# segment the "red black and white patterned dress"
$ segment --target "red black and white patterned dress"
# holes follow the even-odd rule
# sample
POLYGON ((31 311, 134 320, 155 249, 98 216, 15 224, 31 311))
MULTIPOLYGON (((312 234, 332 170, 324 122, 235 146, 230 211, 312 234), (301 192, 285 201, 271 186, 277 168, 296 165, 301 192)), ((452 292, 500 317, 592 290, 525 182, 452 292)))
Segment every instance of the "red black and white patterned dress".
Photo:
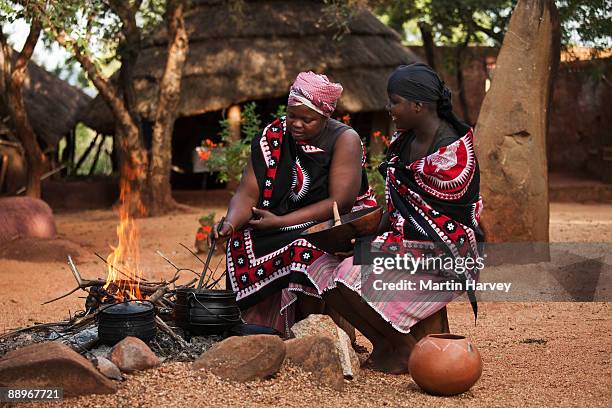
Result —
MULTIPOLYGON (((485 240, 479 225, 480 214, 483 206, 479 191, 479 169, 474 149, 473 131, 469 128, 462 137, 448 136, 436 140, 425 157, 410 162, 410 147, 415 135, 409 132, 399 132, 393 135, 386 159, 379 167, 386 180, 386 202, 390 220, 390 230, 372 239, 372 245, 383 252, 403 255, 410 254, 414 257, 447 256, 454 259, 470 257, 476 259, 480 254, 479 243, 485 240)), ((419 272, 412 274, 400 269, 383 272, 385 281, 404 284, 414 281, 416 289, 404 290, 373 290, 375 280, 383 276, 374 274, 371 266, 355 265, 353 257, 341 259, 331 255, 324 255, 312 266, 309 273, 320 294, 336 287, 338 281, 357 293, 382 317, 401 333, 408 333, 413 325, 436 312, 464 291, 442 291, 420 290, 419 281, 428 280, 436 284, 462 279, 477 280, 479 271, 475 268, 464 272, 462 277, 454 271, 428 271, 425 275, 419 272)), ((475 313, 476 307, 473 297, 468 292, 475 313)))
MULTIPOLYGON (((253 140, 251 148, 251 157, 255 174, 260 190, 259 208, 267 209, 277 215, 283 215, 329 197, 328 193, 329 173, 334 145, 339 135, 350 127, 330 118, 326 126, 316 140, 316 145, 297 143, 286 129, 286 124, 284 116, 265 127, 261 135, 253 140)), ((312 287, 307 271, 311 264, 324 253, 299 235, 302 231, 318 221, 314 220, 308 223, 271 230, 258 230, 248 227, 235 232, 227 243, 227 272, 232 289, 237 292, 237 299, 241 309, 246 309, 263 301, 273 294, 294 285, 312 287)), ((369 187, 364 167, 362 172, 361 189, 353 210, 376 205, 373 191, 369 187)), ((365 167, 365 157, 361 163, 365 167)))

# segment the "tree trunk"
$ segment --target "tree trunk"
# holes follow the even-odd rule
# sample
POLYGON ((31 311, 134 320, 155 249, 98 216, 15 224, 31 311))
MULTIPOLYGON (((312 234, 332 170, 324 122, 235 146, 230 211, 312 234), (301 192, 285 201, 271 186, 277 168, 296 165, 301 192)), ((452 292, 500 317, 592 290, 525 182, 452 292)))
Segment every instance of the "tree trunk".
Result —
MULTIPOLYGON (((119 151, 119 167, 121 189, 125 186, 126 190, 121 192, 122 197, 132 192, 136 192, 134 205, 129 205, 129 211, 135 214, 142 214, 144 209, 140 197, 141 189, 146 186, 148 159, 146 150, 143 146, 139 123, 134 118, 126 101, 125 94, 120 93, 119 87, 106 80, 85 50, 80 48, 78 42, 72 42, 64 31, 52 22, 44 9, 35 6, 37 15, 42 20, 52 33, 58 43, 72 53, 109 107, 115 119, 117 141, 116 146, 119 151)), ((124 35, 133 39, 131 25, 135 23, 135 17, 142 0, 137 0, 133 3, 114 0, 109 5, 122 21, 124 35)))
POLYGON ((149 214, 149 207, 142 202, 147 196, 143 197, 143 193, 146 192, 147 182, 148 155, 147 150, 141 147, 140 140, 140 134, 134 126, 129 133, 121 126, 116 126, 116 137, 122 147, 119 150, 120 180, 120 194, 119 205, 125 208, 131 216, 145 216, 149 214))
POLYGON ((166 65, 159 89, 159 97, 153 130, 151 161, 149 167, 149 179, 150 211, 152 215, 165 213, 176 206, 172 196, 170 181, 171 161, 172 156, 171 145, 174 124, 179 104, 183 69, 188 53, 188 37, 184 22, 184 0, 167 0, 166 20, 168 27, 168 51, 166 65))
MULTIPOLYGON (((29 34, 21 52, 17 57, 14 67, 8 72, 4 72, 4 84, 8 93, 7 102, 8 108, 16 135, 20 140, 26 154, 26 159, 28 166, 28 176, 25 195, 39 199, 41 195, 41 179, 46 166, 47 160, 39 145, 27 113, 22 92, 23 85, 27 76, 27 65, 40 36, 41 26, 35 19, 31 25, 29 34)), ((5 40, 3 33, 0 33, 4 63, 4 67, 10 67, 12 50, 5 40)))
POLYGON ((142 133, 141 119, 136 108, 136 103, 137 99, 133 79, 133 74, 141 48, 141 31, 136 22, 136 15, 140 6, 140 1, 132 5, 128 2, 121 0, 111 0, 109 4, 114 13, 118 15, 122 23, 122 29, 123 39, 119 45, 118 52, 121 62, 121 66, 119 70, 119 83, 125 105, 133 121, 142 133))
POLYGON ((426 57, 428 65, 435 71, 436 70, 435 57, 435 45, 430 25, 424 22, 419 22, 418 25, 422 38, 426 57))
POLYGON ((457 83, 460 104, 462 112, 462 119, 467 123, 473 126, 474 124, 471 119, 469 110, 469 106, 467 102, 465 87, 465 83, 463 73, 463 63, 464 53, 467 48, 470 36, 469 33, 466 40, 463 44, 457 46, 455 57, 455 72, 457 83))

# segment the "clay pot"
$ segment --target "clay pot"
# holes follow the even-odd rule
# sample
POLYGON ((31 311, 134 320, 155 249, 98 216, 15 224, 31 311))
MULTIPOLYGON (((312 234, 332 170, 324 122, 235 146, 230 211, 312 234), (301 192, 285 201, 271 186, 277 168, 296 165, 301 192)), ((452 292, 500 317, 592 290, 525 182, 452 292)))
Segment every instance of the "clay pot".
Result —
POLYGON ((320 249, 328 253, 345 252, 349 251, 353 249, 352 239, 373 234, 377 231, 382 215, 383 211, 382 207, 378 206, 363 209, 340 216, 341 221, 341 225, 334 225, 334 219, 325 221, 310 227, 301 233, 301 236, 320 249))
POLYGON ((414 381, 426 392, 433 395, 441 395, 448 396, 463 393, 472 387, 480 377, 482 372, 482 360, 479 352, 472 342, 463 336, 448 334, 430 334, 420 340, 414 347, 409 360, 409 370, 414 381))

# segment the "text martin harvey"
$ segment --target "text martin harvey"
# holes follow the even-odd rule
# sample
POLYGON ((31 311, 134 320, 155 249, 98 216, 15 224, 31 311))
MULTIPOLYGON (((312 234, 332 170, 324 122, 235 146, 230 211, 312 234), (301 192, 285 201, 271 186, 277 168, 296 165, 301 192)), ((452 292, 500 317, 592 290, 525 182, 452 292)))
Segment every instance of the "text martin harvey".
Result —
POLYGON ((409 291, 419 290, 420 291, 463 291, 467 290, 480 291, 498 291, 509 292, 512 283, 492 282, 478 282, 470 280, 464 282, 456 281, 435 282, 431 280, 422 279, 417 282, 404 279, 396 282, 388 282, 378 279, 373 282, 372 287, 376 290, 409 291))

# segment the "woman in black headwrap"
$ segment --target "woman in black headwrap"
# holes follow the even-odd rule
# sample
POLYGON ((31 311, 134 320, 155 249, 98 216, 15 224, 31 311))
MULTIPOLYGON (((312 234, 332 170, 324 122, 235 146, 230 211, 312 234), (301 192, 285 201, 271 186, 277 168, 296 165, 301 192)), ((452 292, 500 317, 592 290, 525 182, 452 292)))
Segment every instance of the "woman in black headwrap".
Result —
POLYGON ((448 332, 445 305, 466 289, 465 281, 478 279, 477 265, 461 268, 459 262, 471 257, 475 262, 479 256, 478 243, 484 240, 478 225, 482 202, 479 193, 479 170, 474 152, 472 130, 452 113, 451 93, 438 75, 426 65, 418 63, 399 67, 388 80, 389 112, 397 128, 380 169, 386 180, 387 218, 371 245, 381 252, 408 256, 414 259, 438 259, 438 263, 433 262, 415 271, 406 263, 388 268, 374 258, 374 265, 355 265, 353 256, 343 260, 326 255, 312 265, 308 273, 327 303, 363 333, 372 342, 374 349, 367 363, 372 368, 391 373, 408 372, 408 358, 413 347, 420 338, 431 332, 448 332), (448 284, 446 291, 431 290, 448 284), (428 283, 424 289, 421 282, 428 283))

